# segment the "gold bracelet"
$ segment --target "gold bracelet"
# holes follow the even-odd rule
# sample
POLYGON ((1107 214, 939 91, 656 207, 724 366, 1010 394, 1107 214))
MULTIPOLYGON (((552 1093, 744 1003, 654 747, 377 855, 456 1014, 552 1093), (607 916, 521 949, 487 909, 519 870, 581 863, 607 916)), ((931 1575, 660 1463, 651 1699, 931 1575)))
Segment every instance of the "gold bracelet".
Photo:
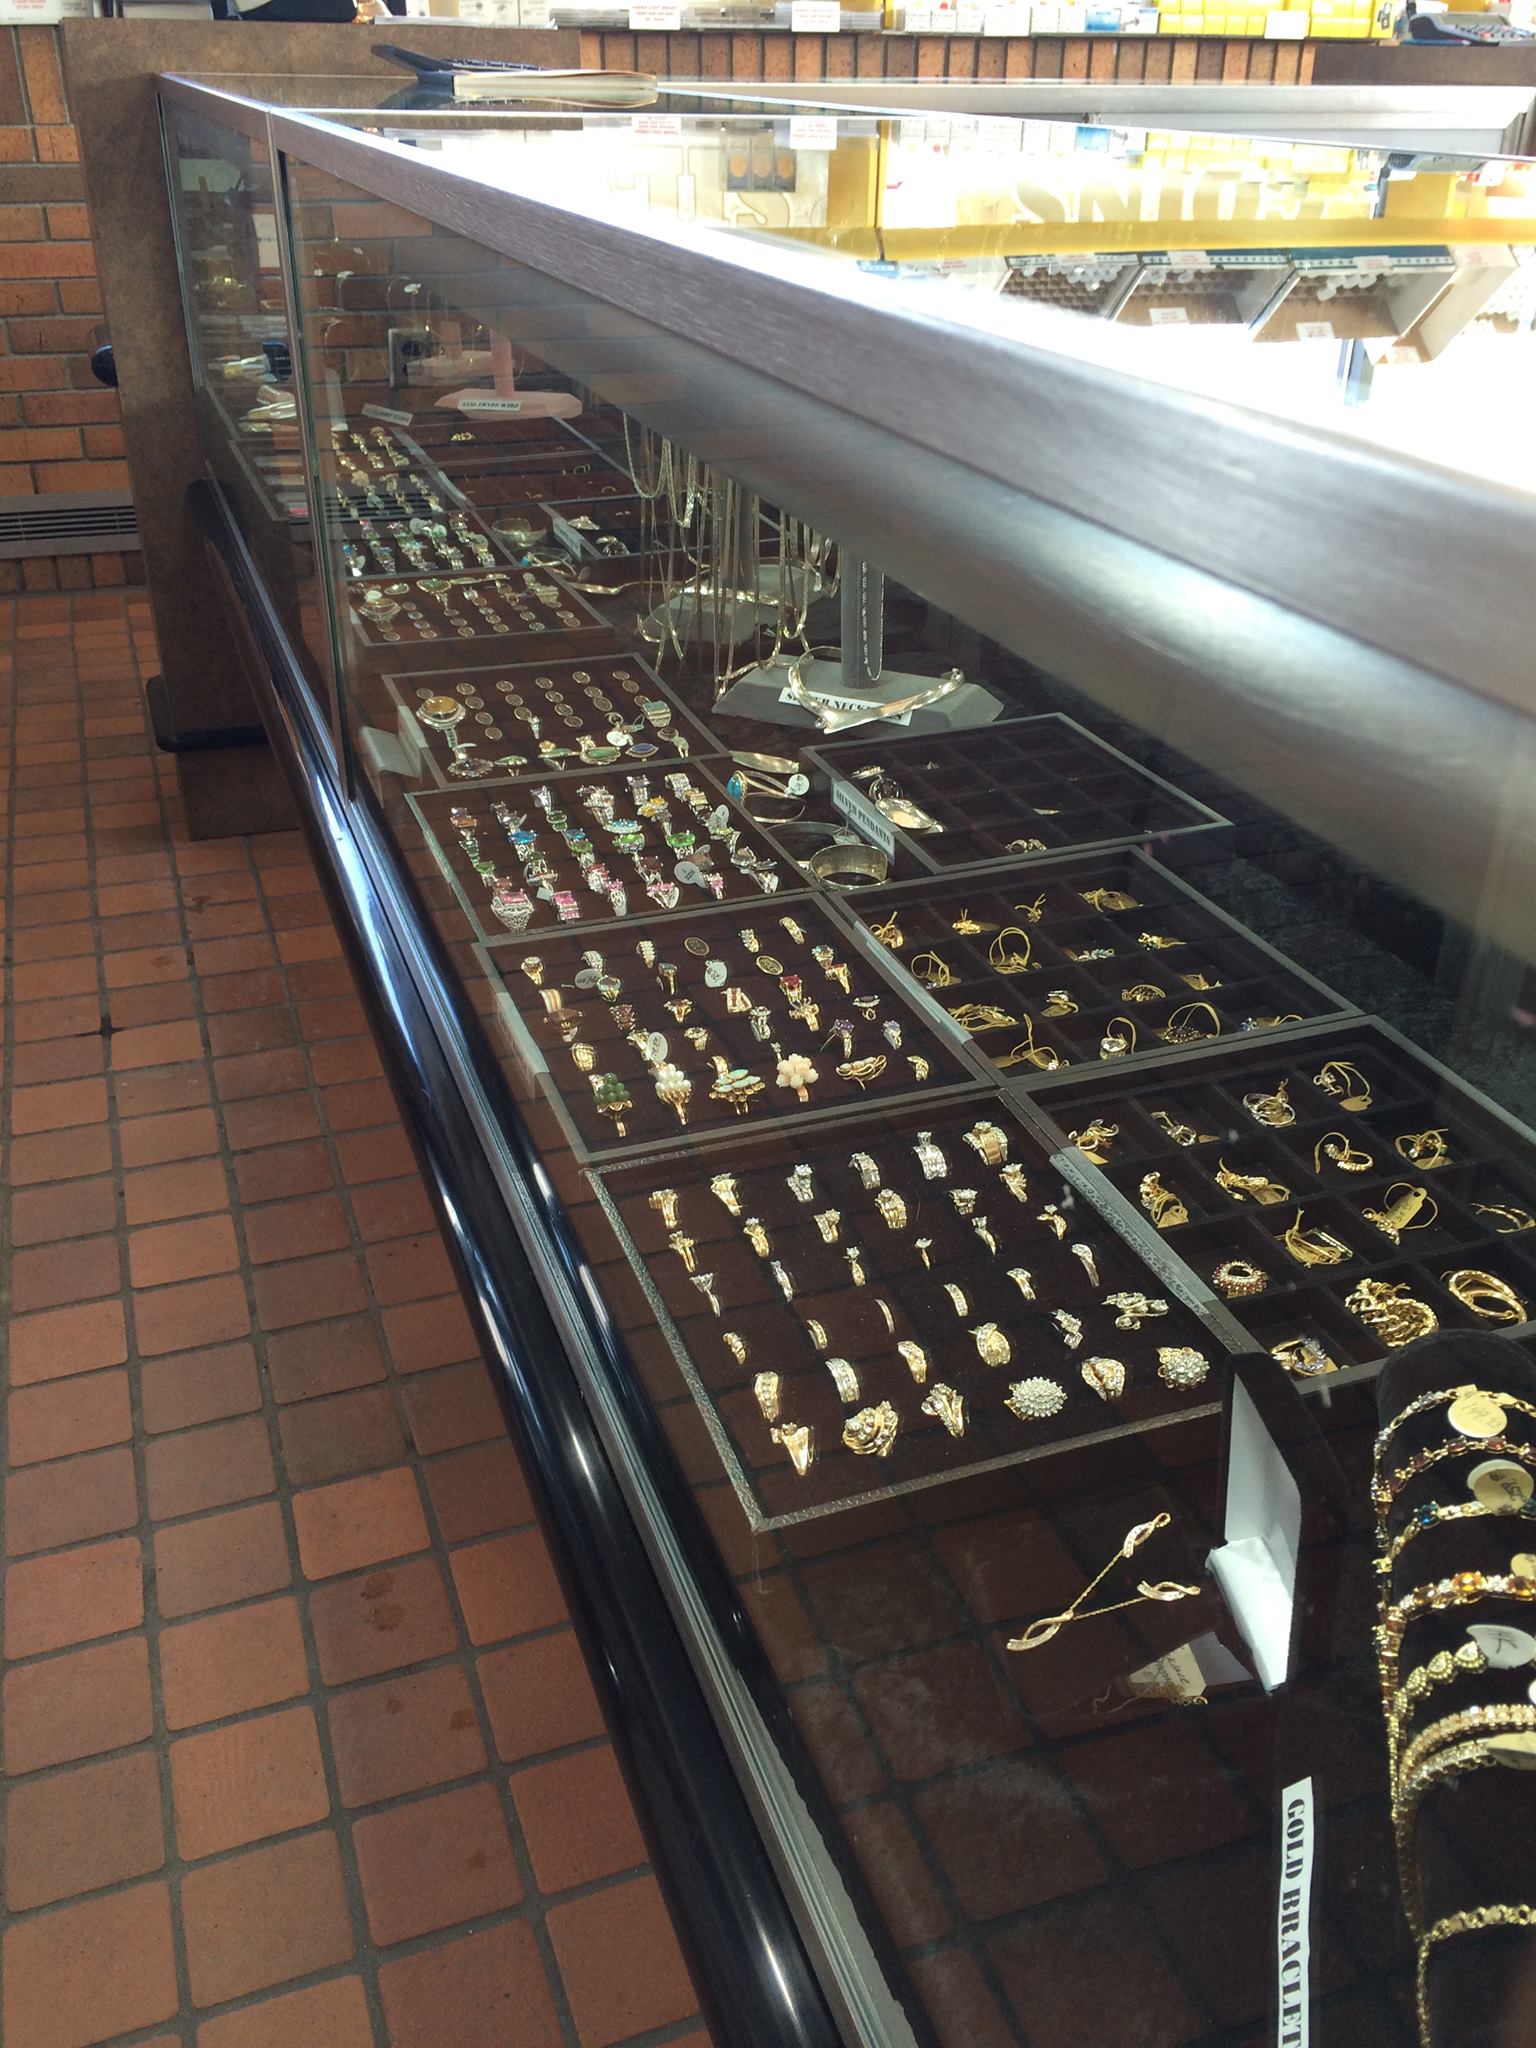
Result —
POLYGON ((1513 1928, 1530 1929, 1536 1926, 1536 1906, 1500 1903, 1471 1908, 1440 1918, 1425 1932, 1418 1944, 1416 1979, 1416 1999, 1421 2042, 1431 2041, 1430 2020, 1427 1999, 1427 1971, 1433 1949, 1439 1944, 1462 1935, 1494 1928, 1513 1928))
POLYGON ((1479 1439, 1459 1438, 1418 1453, 1406 1464, 1387 1474, 1378 1472, 1373 1478, 1371 1491, 1376 1510, 1378 1533, 1384 1531, 1392 1503, 1410 1479, 1446 1459, 1481 1452, 1502 1454, 1528 1465, 1536 1462, 1536 1445, 1514 1442, 1501 1434, 1479 1439))
POLYGON ((1393 1819, 1400 1888, 1410 1926, 1417 1937, 1422 1931, 1419 1891, 1411 1850, 1413 1830, 1419 1808, 1427 1794, 1441 1784, 1470 1771, 1496 1765, 1509 1766, 1508 1761, 1484 1739, 1472 1739, 1441 1750, 1401 1780, 1393 1799, 1393 1819))
POLYGON ((1389 1701, 1396 1688, 1403 1636, 1409 1624, 1427 1611, 1441 1611, 1473 1604, 1485 1598, 1502 1597, 1521 1602, 1536 1602, 1536 1580, 1513 1574, 1488 1574, 1465 1570, 1439 1581, 1421 1586, 1386 1608, 1374 1631, 1385 1698, 1389 1701))
MULTIPOLYGON (((1474 1396, 1481 1402, 1492 1402, 1502 1410, 1513 1409, 1536 1418, 1536 1404, 1514 1395, 1504 1395, 1468 1382, 1453 1387, 1431 1390, 1415 1398, 1379 1431, 1375 1440, 1374 1457, 1377 1462, 1384 1447, 1394 1433, 1409 1420, 1444 1402, 1453 1406, 1465 1397, 1474 1396)), ((1469 1436, 1489 1434, 1477 1426, 1480 1419, 1470 1402, 1463 1418, 1451 1417, 1452 1426, 1469 1436)), ((1493 1431, 1502 1428, 1501 1421, 1493 1424, 1493 1431)))
POLYGON ((1402 1552, 1412 1540, 1426 1529, 1443 1522, 1452 1522, 1497 1516, 1510 1519, 1536 1520, 1536 1506, 1529 1502, 1508 1505, 1501 1503, 1472 1502, 1448 1504, 1430 1503, 1418 1508, 1376 1561, 1378 1575, 1388 1576, 1402 1552))
POLYGON ((1399 1769, 1402 1777, 1410 1777, 1427 1759, 1450 1743, 1464 1737, 1483 1737, 1505 1731, 1536 1731, 1536 1706, 1527 1703, 1475 1706, 1446 1716, 1423 1729, 1411 1742, 1402 1757, 1399 1769))
POLYGON ((1469 1638, 1454 1651, 1441 1649, 1424 1664, 1416 1667, 1394 1694, 1387 1710, 1389 1746, 1395 1757, 1403 1727, 1414 1707, 1438 1686, 1462 1676, 1480 1675, 1488 1669, 1488 1659, 1480 1644, 1469 1638))

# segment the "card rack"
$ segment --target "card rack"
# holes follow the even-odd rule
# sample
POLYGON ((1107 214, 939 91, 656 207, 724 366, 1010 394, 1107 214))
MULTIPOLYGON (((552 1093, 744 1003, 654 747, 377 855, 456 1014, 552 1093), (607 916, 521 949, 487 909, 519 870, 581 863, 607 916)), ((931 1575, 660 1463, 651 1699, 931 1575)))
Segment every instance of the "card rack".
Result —
POLYGON ((760 1529, 811 1519, 920 1487, 1213 1413, 1225 1384, 1224 1354, 1176 1300, 1132 1329, 1118 1328, 1113 1293, 1167 1301, 1155 1276, 1092 1210, 1076 1204, 1039 1144, 995 1098, 983 1096, 963 1106, 840 1119, 836 1127, 747 1141, 704 1162, 692 1151, 593 1173, 593 1179, 749 1519, 760 1529), (778 1423, 810 1427, 814 1457, 802 1477, 754 1397, 754 1378, 764 1369, 778 1374, 778 1423), (889 1401, 900 1425, 886 1454, 856 1454, 842 1439, 851 1415, 889 1401), (1019 1416, 1004 1404, 1014 1382, 1051 1380, 1066 1396, 1054 1416, 1019 1416), (1198 1386, 1167 1385, 1159 1375, 1159 1351, 1173 1347, 1197 1353, 1211 1369, 1198 1386), (1018 1190, 966 1140, 983 1120, 1001 1132, 1018 1190), (1125 1369, 1123 1392, 1103 1399, 1081 1373, 1088 1359, 1110 1359, 1125 1369), (936 1384, 962 1397, 961 1435, 921 1405, 936 1384), (989 1323, 1004 1335, 1012 1356, 988 1365, 972 1332, 989 1323), (923 1135, 938 1149, 944 1176, 928 1179, 915 1147, 923 1135), (1077 1319, 1081 1337, 1071 1349, 1053 1309, 1077 1319), (827 1358, 844 1361, 854 1374, 841 1395, 827 1358), (710 1183, 723 1173, 740 1214, 734 1216, 710 1183), (753 1248, 746 1221, 762 1225, 768 1251, 753 1248), (1050 1214, 1070 1214, 1069 1236, 1057 1237, 1050 1214), (1026 1272, 1036 1299, 1027 1299, 1009 1270, 1026 1272), (790 1183, 795 1173, 812 1198, 803 1201, 790 1183), (900 1222, 889 1224, 877 1192, 900 1222))
POLYGON ((486 963, 500 984, 500 1015, 525 1085, 552 1100, 578 1158, 614 1157, 728 1135, 738 1139, 783 1121, 812 1125, 870 1103, 934 1098, 978 1085, 945 1026, 895 988, 877 947, 866 954, 815 898, 798 896, 640 920, 584 933, 563 932, 485 950, 486 963), (680 1111, 657 1091, 655 1068, 674 1064, 691 1085, 680 1111), (780 1077, 779 1054, 809 1059, 816 1078, 803 1080, 804 1098, 780 1077), (619 1082, 630 1108, 606 1114, 598 1105, 597 1086, 606 1075, 619 1082), (797 976, 814 1014, 794 1014, 784 975, 797 976), (819 947, 847 974, 848 989, 815 958, 819 947))
POLYGON ((1352 1012, 1352 1006, 1156 862, 1132 848, 988 871, 975 879, 946 878, 863 892, 842 900, 847 912, 888 945, 898 966, 921 981, 948 1012, 981 1005, 1007 1013, 1008 1024, 979 1020, 971 1040, 978 1057, 1019 1086, 1039 1086, 1057 1068, 1099 1062, 1104 1045, 1135 1037, 1128 1064, 1160 1063, 1211 1037, 1284 1030, 1317 1018, 1352 1012), (1160 1036, 1169 1029, 1201 1035, 1172 1045, 1160 1036), (954 979, 938 986, 935 959, 954 979))
POLYGON ((406 750, 429 763, 432 779, 443 788, 488 781, 541 779, 570 770, 622 764, 635 771, 674 766, 687 757, 716 752, 719 744, 667 688, 649 665, 633 656, 593 655, 582 661, 557 661, 461 670, 450 691, 445 676, 410 672, 385 677, 406 750), (467 715, 451 732, 424 723, 416 716, 423 701, 446 694, 458 697, 467 715), (629 745, 615 749, 608 736, 617 719, 641 727, 629 745))
POLYGON ((1052 713, 959 731, 895 739, 865 738, 807 748, 805 758, 830 776, 834 804, 881 844, 894 834, 920 867, 932 872, 1140 842, 1167 851, 1181 836, 1228 824, 1215 810, 1152 774, 1063 714, 1052 713), (863 768, 878 769, 942 828, 937 832, 908 830, 890 820, 869 800, 863 768))
POLYGON ((644 916, 682 904, 713 908, 718 901, 743 911, 772 908, 778 891, 787 892, 801 880, 797 869, 699 762, 690 760, 685 769, 614 769, 549 778, 547 783, 483 782, 407 795, 429 846, 479 938, 492 942, 522 936, 491 912, 492 876, 475 867, 476 857, 490 862, 494 875, 517 886, 531 856, 549 862, 551 892, 569 892, 579 913, 562 921, 552 901, 536 896, 533 883, 524 884, 534 907, 524 930, 532 938, 553 930, 627 930, 644 916), (651 896, 630 854, 618 848, 614 829, 601 821, 607 799, 614 823, 639 828, 638 856, 658 866, 675 897, 651 896), (626 888, 622 914, 591 882, 565 834, 585 830, 598 862, 626 888), (535 834, 533 842, 515 844, 491 806, 503 805, 516 822, 511 830, 535 834), (640 801, 665 799, 671 821, 636 816, 640 801), (707 882, 679 872, 692 866, 697 877, 715 871, 723 886, 718 899, 707 882), (691 801, 668 786, 673 776, 703 799, 691 801), (763 887, 755 875, 777 876, 777 889, 763 887), (691 844, 668 844, 668 833, 691 837, 691 844), (463 843, 466 831, 479 843, 476 856, 463 843), (720 831, 711 834, 704 820, 717 815, 720 831))
POLYGON ((1360 1019, 1257 1046, 1201 1047, 1166 1075, 1147 1067, 1117 1076, 1109 1066, 1033 1089, 1023 1107, 1058 1144, 1067 1145, 1098 1121, 1116 1130, 1080 1177, 1089 1192, 1108 1187, 1152 1229, 1143 1183, 1149 1173, 1188 1213, 1156 1235, 1200 1287, 1225 1295, 1213 1274, 1225 1261, 1244 1260, 1268 1276, 1263 1292, 1223 1299, 1228 1313, 1266 1350, 1297 1339, 1317 1347, 1336 1368, 1376 1367, 1392 1348, 1348 1301, 1363 1280, 1398 1285, 1433 1312, 1441 1329, 1523 1330, 1524 1321, 1494 1321, 1471 1311, 1443 1282, 1446 1272, 1473 1269, 1505 1281, 1529 1313, 1536 1313, 1536 1229, 1512 1230, 1493 1206, 1536 1217, 1536 1136, 1376 1019, 1360 1019), (1283 1242, 1300 1209, 1303 1229, 1329 1231, 1351 1254, 1334 1265, 1303 1265, 1283 1242), (1369 1106, 1350 1110, 1316 1081, 1329 1062, 1350 1064, 1368 1083, 1369 1106), (1386 1218, 1407 1189, 1422 1190, 1437 1208, 1406 1218, 1397 1243, 1363 1214, 1369 1208, 1386 1218), (1442 1130, 1447 1162, 1429 1169, 1401 1155, 1397 1140, 1442 1130), (1259 1120, 1243 1099, 1271 1096, 1283 1085, 1295 1122, 1275 1127, 1259 1120), (1288 1195, 1266 1201, 1218 1179, 1220 1174, 1257 1176, 1288 1195), (1346 1171, 1323 1148, 1339 1138, 1370 1165, 1346 1171))

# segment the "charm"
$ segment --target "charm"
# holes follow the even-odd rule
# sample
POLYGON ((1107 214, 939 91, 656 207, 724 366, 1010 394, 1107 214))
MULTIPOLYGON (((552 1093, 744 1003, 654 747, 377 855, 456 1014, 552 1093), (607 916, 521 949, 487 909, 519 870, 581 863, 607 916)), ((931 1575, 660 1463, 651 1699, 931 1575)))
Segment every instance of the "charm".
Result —
POLYGON ((1149 1173, 1142 1178, 1139 1187, 1140 1204, 1147 1212, 1158 1229, 1165 1230, 1176 1227, 1189 1221, 1189 1210, 1180 1198, 1162 1185, 1157 1173, 1149 1173))
POLYGON ((1400 1243, 1402 1234, 1407 1230, 1429 1227, 1438 1215, 1438 1204, 1427 1190, 1407 1183, 1395 1183, 1385 1191, 1383 1209, 1363 1208, 1361 1212, 1363 1218, 1384 1234, 1395 1245, 1400 1243), (1427 1206, 1428 1214, 1420 1214, 1427 1206))
POLYGON ((1400 1157, 1423 1170, 1432 1170, 1450 1163, 1452 1157, 1447 1143, 1448 1131, 1444 1126, 1412 1134, 1405 1134, 1394 1140, 1394 1149, 1400 1157))
POLYGON ((1012 1384, 1004 1403, 1020 1420, 1048 1419, 1061 1411, 1067 1400, 1066 1389, 1058 1382, 1045 1376, 1034 1376, 1012 1384))
POLYGON ((1096 1119, 1083 1129, 1068 1132, 1069 1141, 1091 1162, 1101 1166, 1108 1163, 1107 1149, 1119 1135, 1119 1126, 1096 1119))
POLYGON ((1288 1083, 1282 1082, 1275 1090, 1268 1092, 1253 1092, 1242 1096, 1243 1107, 1255 1121, 1273 1128, 1282 1128, 1296 1123, 1296 1111, 1288 1101, 1288 1083))
POLYGON ((1219 1160, 1215 1181, 1238 1202, 1249 1199, 1262 1206, 1278 1205, 1291 1199, 1290 1188, 1261 1173, 1245 1173, 1228 1167, 1224 1160, 1219 1160))
POLYGON ((1348 1061, 1328 1060, 1313 1078, 1314 1085, 1338 1100, 1342 1109, 1357 1112, 1372 1106, 1373 1096, 1370 1084, 1356 1065, 1348 1061))

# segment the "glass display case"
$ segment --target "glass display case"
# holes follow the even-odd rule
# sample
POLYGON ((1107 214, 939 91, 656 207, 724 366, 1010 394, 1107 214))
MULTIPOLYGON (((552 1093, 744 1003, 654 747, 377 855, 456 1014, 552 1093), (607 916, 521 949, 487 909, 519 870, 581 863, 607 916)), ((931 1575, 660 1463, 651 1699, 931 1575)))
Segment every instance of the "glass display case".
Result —
POLYGON ((262 659, 269 719, 310 819, 523 1447, 608 1674, 630 1672, 628 1757, 721 2039, 1044 2048, 1491 2039, 1521 1998, 1532 1883, 1523 1864, 1536 1638, 1518 1626, 1536 1577, 1519 1532, 1536 1466, 1536 1134, 1529 558, 1536 167, 1242 138, 668 100, 640 115, 269 105, 257 85, 165 80, 161 106, 207 456, 210 553, 262 659))

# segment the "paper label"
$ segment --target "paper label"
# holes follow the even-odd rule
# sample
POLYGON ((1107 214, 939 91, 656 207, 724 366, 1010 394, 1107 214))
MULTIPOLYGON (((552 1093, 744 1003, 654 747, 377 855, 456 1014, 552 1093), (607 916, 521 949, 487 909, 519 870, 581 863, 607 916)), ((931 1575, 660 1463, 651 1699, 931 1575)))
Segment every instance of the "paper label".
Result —
POLYGON ((455 409, 467 414, 517 414, 523 410, 523 400, 489 395, 466 395, 457 399, 455 409))
POLYGON ((1188 314, 1184 306, 1166 306, 1149 308, 1149 323, 1153 325, 1177 325, 1188 324, 1188 314))
POLYGON ((409 427, 413 422, 414 416, 412 412, 393 409, 372 403, 365 403, 361 408, 362 416, 380 422, 401 427, 409 427))
POLYGON ((628 24, 630 31, 678 31, 681 26, 681 6, 676 4, 667 4, 667 0, 631 0, 628 10, 628 24))
POLYGON ((838 0, 792 0, 791 13, 791 29, 793 33, 835 34, 841 30, 841 10, 838 0))
POLYGON ((680 115, 650 113, 633 115, 630 121, 632 135, 651 139, 680 140, 682 136, 682 120, 680 115))
POLYGON ((1298 321, 1296 325, 1296 334, 1298 339, 1313 341, 1320 340, 1331 340, 1335 338, 1335 332, 1330 323, 1325 321, 1298 321))
POLYGON ((823 116, 791 116, 789 123, 789 141, 791 149, 829 151, 835 149, 838 137, 838 125, 835 117, 823 116))
POLYGON ((1278 2005, 1277 2048, 1310 2048, 1310 1917, 1315 1835, 1312 1779, 1308 1778, 1285 1787, 1281 1798, 1282 1826, 1281 1865, 1276 1940, 1278 2005))
POLYGON ((839 780, 833 783, 832 794, 834 806, 864 838, 884 852, 888 858, 894 857, 896 849, 895 831, 890 822, 849 783, 839 780))

